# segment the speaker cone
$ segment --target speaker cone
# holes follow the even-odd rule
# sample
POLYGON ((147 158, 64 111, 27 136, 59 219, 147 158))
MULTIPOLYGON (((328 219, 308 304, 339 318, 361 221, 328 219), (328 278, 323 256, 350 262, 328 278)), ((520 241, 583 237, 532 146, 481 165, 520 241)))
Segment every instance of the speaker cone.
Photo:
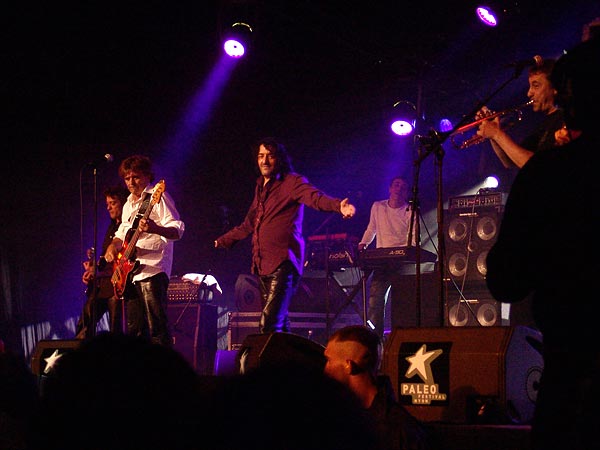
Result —
POLYGON ((465 326, 468 322, 468 316, 469 312, 467 306, 462 304, 462 302, 458 302, 451 307, 448 312, 448 321, 452 326, 457 327, 461 327, 465 326))
POLYGON ((491 303, 481 303, 477 310, 477 318, 479 323, 483 326, 492 326, 496 324, 498 317, 497 310, 495 306, 491 303))
POLYGON ((486 241, 490 241, 496 237, 497 229, 497 224, 494 218, 488 216, 484 216, 478 220, 477 225, 477 235, 481 240, 486 241))
POLYGON ((455 253, 450 256, 448 264, 448 269, 451 274, 456 277, 460 277, 464 276, 467 270, 467 259, 465 255, 461 253, 455 253))
POLYGON ((476 264, 477 270, 481 276, 485 278, 487 274, 487 269, 486 260, 488 252, 488 250, 485 250, 479 254, 477 258, 476 264))
POLYGON ((466 223, 464 219, 458 217, 451 220, 448 230, 448 237, 454 242, 459 242, 464 240, 467 235, 468 228, 466 223))

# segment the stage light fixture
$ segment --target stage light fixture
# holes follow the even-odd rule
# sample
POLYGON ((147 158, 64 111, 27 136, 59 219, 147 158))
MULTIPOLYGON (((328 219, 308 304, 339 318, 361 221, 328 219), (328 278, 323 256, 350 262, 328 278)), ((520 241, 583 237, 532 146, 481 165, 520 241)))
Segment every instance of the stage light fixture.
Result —
POLYGON ((485 4, 480 4, 475 9, 477 18, 485 25, 491 27, 495 27, 504 22, 512 16, 520 14, 521 10, 519 3, 517 1, 497 0, 487 0, 485 4))
POLYGON ((224 32, 223 43, 223 48, 227 55, 233 58, 241 58, 247 51, 250 45, 253 30, 251 26, 244 22, 235 22, 224 32))
POLYGON ((483 188, 486 189, 494 189, 498 188, 499 184, 499 180, 498 179, 495 175, 491 175, 487 177, 486 178, 483 183, 483 188))
POLYGON ((453 125, 450 119, 445 118, 441 118, 439 122, 439 131, 443 133, 451 131, 453 129, 453 125))
POLYGON ((393 106, 390 127, 393 133, 399 136, 407 136, 413 133, 416 126, 417 114, 417 108, 412 102, 404 100, 399 100, 393 106))
POLYGON ((476 6, 476 13, 478 18, 483 24, 488 26, 493 27, 497 26, 499 17, 495 9, 489 6, 484 5, 476 6))

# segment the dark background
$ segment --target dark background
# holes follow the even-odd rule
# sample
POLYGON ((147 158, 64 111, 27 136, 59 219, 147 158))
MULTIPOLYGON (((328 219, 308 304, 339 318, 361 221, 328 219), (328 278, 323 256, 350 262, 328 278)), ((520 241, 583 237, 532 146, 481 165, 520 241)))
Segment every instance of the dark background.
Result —
MULTIPOLYGON (((260 1, 238 2, 22 2, 7 8, 3 56, 2 92, 7 111, 2 168, 2 197, 0 337, 11 346, 29 351, 38 338, 71 338, 73 323, 85 299, 80 278, 86 249, 94 244, 94 213, 98 211, 98 237, 101 241, 107 221, 102 195, 94 209, 94 181, 100 194, 104 186, 118 182, 117 164, 132 153, 144 153, 155 160, 157 178, 163 177, 187 227, 183 239, 175 244, 174 274, 211 271, 224 288, 223 303, 231 303, 237 275, 249 272, 249 239, 227 253, 212 249, 213 238, 243 219, 252 196, 256 173, 250 147, 259 137, 275 135, 289 148, 296 170, 331 195, 350 198, 359 210, 355 218, 345 222, 337 216, 318 228, 330 215, 306 210, 304 236, 326 232, 345 232, 360 237, 367 224, 371 202, 385 198, 390 177, 399 173, 414 182, 416 146, 412 140, 393 138, 387 130, 386 113, 397 100, 413 101, 421 114, 420 133, 426 133, 442 116, 457 122, 506 82, 507 86, 486 103, 491 109, 502 110, 526 102, 527 73, 517 74, 507 63, 540 55, 554 58, 581 40, 583 26, 600 15, 598 2, 585 1, 555 2, 504 2, 511 7, 503 22, 493 30, 476 21, 472 2, 421 2, 353 2, 301 0, 293 2, 260 1), (220 89, 208 81, 221 58, 220 31, 235 11, 244 11, 254 28, 253 45, 246 58, 238 60, 220 89), (114 154, 115 162, 99 166, 95 173, 87 164, 106 153, 114 154), (215 97, 210 101, 198 93, 207 91, 215 97)), ((448 140, 442 160, 442 200, 471 191, 490 172, 499 175, 507 192, 515 171, 502 169, 488 144, 457 151, 448 140)), ((427 228, 422 235, 429 249, 436 240, 436 181, 433 155, 420 165, 418 195, 427 228)), ((525 111, 524 120, 513 129, 515 138, 523 137, 538 118, 525 111)))

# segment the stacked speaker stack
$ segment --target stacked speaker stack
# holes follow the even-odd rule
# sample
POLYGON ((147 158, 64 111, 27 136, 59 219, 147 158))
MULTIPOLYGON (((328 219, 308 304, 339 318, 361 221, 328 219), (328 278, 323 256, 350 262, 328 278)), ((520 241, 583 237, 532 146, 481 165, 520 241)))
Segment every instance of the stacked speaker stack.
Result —
POLYGON ((486 258, 497 237, 504 208, 506 193, 488 191, 469 196, 454 197, 450 199, 448 208, 445 212, 445 222, 444 226, 447 262, 446 267, 447 273, 446 280, 447 305, 446 324, 452 326, 495 326, 508 325, 508 306, 495 301, 487 289, 485 278, 487 273, 486 258))

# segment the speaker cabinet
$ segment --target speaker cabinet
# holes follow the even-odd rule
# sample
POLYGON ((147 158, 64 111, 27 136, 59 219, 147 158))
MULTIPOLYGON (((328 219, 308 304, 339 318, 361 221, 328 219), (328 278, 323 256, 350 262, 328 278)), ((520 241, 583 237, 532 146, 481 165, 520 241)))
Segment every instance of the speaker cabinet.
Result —
POLYGON ((543 368, 543 361, 540 349, 542 338, 539 332, 528 327, 519 326, 515 327, 455 327, 394 329, 385 344, 382 371, 390 376, 395 391, 399 400, 414 416, 423 421, 459 423, 529 423, 533 416, 539 381, 543 368))
POLYGON ((324 346, 298 335, 281 332, 282 333, 258 334, 248 335, 238 351, 236 361, 240 373, 246 373, 257 368, 272 368, 296 366, 322 373, 325 365, 324 346))
POLYGON ((511 324, 509 316, 511 305, 499 302, 494 299, 484 284, 466 285, 462 297, 455 287, 449 284, 447 287, 447 299, 445 319, 445 325, 454 327, 477 326, 489 327, 490 326, 507 326, 511 324))
POLYGON ((480 281, 485 280, 487 273, 486 258, 489 250, 496 240, 502 216, 502 206, 496 207, 484 207, 447 212, 447 217, 445 223, 445 234, 447 261, 447 273, 460 285, 464 282, 480 281))
POLYGON ((199 374, 206 375, 212 374, 215 355, 217 347, 217 309, 216 305, 197 303, 172 303, 167 305, 167 312, 169 328, 173 342, 174 349, 181 353, 199 374))
POLYGON ((34 375, 41 376, 45 376, 50 374, 55 366, 55 365, 60 363, 60 358, 67 353, 79 348, 83 341, 78 339, 72 339, 70 340, 40 340, 37 344, 31 357, 31 369, 34 375))
POLYGON ((417 322, 416 275, 403 275, 399 277, 399 282, 392 284, 391 295, 391 322, 392 328, 399 327, 405 328, 421 326, 424 327, 431 327, 440 326, 442 323, 440 319, 439 285, 439 271, 420 274, 420 323, 417 322))
POLYGON ((461 300, 450 300, 447 305, 448 309, 446 317, 446 325, 456 327, 465 327, 474 326, 472 327, 506 326, 510 324, 509 316, 509 305, 500 303, 490 298, 468 298, 461 300))

